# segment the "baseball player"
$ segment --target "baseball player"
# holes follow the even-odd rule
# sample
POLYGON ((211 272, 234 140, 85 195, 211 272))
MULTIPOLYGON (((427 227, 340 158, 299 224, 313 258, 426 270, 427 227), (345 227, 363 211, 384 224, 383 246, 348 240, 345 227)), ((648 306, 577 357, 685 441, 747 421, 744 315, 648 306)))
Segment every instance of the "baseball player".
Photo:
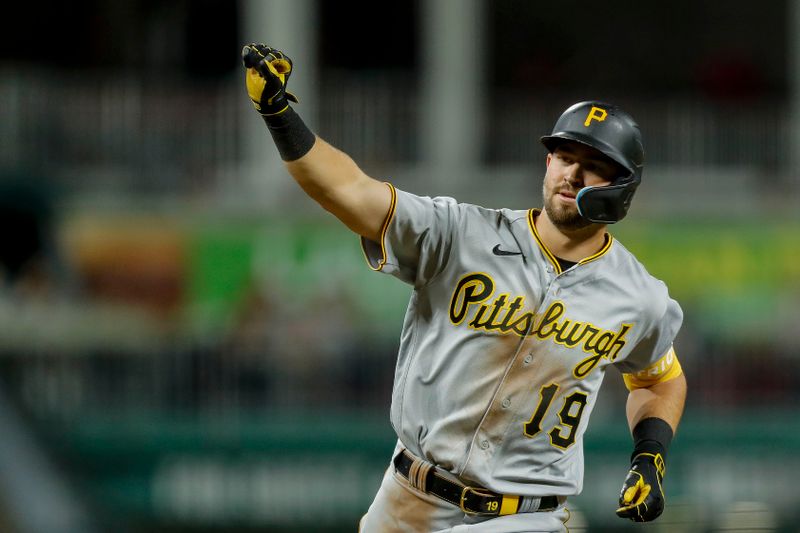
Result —
POLYGON ((568 497, 581 492, 583 473, 582 440, 606 370, 616 366, 628 387, 627 416, 633 439, 631 465, 623 482, 617 515, 639 522, 657 519, 664 507, 663 479, 668 448, 682 413, 687 385, 672 345, 682 321, 682 312, 662 282, 652 277, 627 249, 606 231, 607 225, 623 219, 641 179, 644 158, 640 130, 631 117, 616 106, 598 102, 581 102, 567 109, 556 122, 553 132, 541 139, 547 149, 543 189, 544 209, 492 209, 460 203, 449 197, 420 197, 369 177, 346 155, 312 133, 289 104, 298 100, 285 90, 293 64, 283 53, 260 43, 243 47, 247 92, 265 121, 287 169, 305 192, 359 235, 369 268, 394 276, 414 287, 403 325, 392 398, 391 421, 399 439, 381 485, 359 528, 363 532, 492 532, 565 531, 569 517, 568 497))

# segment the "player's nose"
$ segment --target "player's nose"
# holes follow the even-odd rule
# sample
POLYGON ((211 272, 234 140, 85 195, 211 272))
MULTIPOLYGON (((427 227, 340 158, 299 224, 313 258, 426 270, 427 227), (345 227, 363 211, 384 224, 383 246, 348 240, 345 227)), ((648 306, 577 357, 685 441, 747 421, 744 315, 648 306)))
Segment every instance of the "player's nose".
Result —
POLYGON ((583 179, 583 169, 579 163, 575 162, 565 168, 564 175, 564 180, 571 185, 578 185, 582 183, 583 179))

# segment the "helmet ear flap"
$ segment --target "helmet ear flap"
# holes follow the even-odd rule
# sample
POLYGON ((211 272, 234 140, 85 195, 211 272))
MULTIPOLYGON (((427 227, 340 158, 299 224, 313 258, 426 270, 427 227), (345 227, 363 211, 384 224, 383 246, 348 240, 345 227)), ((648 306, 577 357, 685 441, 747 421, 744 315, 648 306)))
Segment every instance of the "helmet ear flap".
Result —
POLYGON ((587 186, 580 190, 576 197, 576 202, 579 213, 582 217, 594 223, 613 224, 625 217, 630 206, 635 191, 639 182, 627 180, 622 183, 605 186, 587 186))

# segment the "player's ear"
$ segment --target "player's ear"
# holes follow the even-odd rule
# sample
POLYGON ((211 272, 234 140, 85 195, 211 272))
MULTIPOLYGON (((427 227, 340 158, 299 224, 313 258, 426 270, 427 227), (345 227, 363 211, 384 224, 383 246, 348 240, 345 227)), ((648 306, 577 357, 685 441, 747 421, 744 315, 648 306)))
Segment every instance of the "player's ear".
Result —
POLYGON ((549 167, 550 162, 552 157, 552 153, 548 153, 546 159, 546 167, 549 167))

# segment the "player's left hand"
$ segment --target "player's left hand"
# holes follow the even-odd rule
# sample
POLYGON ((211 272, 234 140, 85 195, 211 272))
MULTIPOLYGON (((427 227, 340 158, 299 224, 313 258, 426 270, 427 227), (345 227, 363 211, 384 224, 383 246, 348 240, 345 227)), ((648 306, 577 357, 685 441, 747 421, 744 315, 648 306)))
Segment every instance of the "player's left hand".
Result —
POLYGON ((640 453, 633 458, 630 470, 624 482, 619 499, 619 508, 615 511, 619 517, 626 518, 636 522, 644 522, 651 521, 660 516, 664 508, 665 502, 662 483, 665 472, 665 464, 661 453, 640 453))
POLYGON ((243 63, 247 70, 246 77, 246 84, 248 93, 257 111, 263 115, 267 116, 280 114, 288 108, 288 101, 298 103, 297 97, 285 90, 293 67, 291 59, 280 51, 262 44, 253 43, 244 46, 242 52, 243 63))

